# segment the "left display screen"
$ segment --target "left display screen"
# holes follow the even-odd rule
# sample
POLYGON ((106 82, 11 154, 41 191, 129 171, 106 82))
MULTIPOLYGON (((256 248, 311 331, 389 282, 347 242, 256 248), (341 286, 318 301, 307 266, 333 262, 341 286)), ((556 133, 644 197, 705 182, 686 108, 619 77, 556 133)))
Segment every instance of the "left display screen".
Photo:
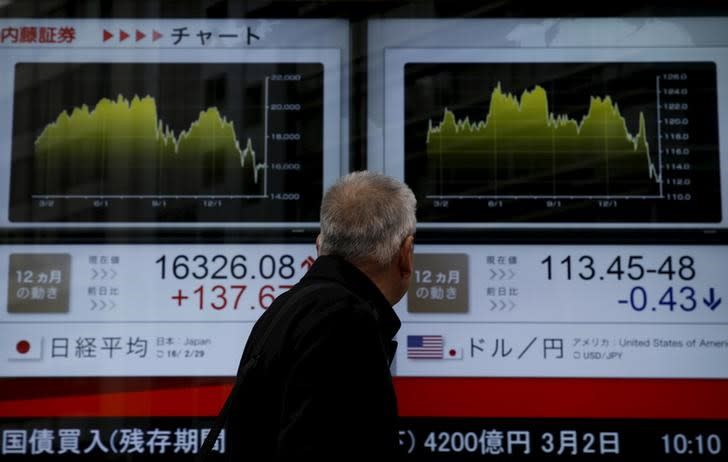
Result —
POLYGON ((179 221, 316 221, 323 179, 323 65, 311 63, 19 63, 15 71, 15 93, 10 215, 11 221, 152 221, 161 219, 179 221), (227 88, 234 83, 244 90, 233 98, 227 98, 227 88))
POLYGON ((0 226, 11 227, 191 227, 234 226, 240 228, 316 227, 322 192, 340 175, 347 142, 347 90, 341 64, 348 54, 347 25, 339 21, 71 21, 24 21, 0 24, 7 33, 0 51, 3 78, 0 99, 11 110, 0 116, 2 178, 0 194, 0 226), (28 30, 67 31, 56 42, 28 43, 28 30))

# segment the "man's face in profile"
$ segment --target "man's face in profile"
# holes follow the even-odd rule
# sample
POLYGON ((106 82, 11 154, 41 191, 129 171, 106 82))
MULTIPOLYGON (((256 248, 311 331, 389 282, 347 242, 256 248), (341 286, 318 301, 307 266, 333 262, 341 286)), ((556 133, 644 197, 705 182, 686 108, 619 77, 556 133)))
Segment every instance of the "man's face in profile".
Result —
POLYGON ((408 235, 403 242, 399 252, 398 259, 399 272, 401 279, 401 292, 399 299, 404 296, 409 288, 411 282, 412 274, 414 270, 414 235, 408 235))

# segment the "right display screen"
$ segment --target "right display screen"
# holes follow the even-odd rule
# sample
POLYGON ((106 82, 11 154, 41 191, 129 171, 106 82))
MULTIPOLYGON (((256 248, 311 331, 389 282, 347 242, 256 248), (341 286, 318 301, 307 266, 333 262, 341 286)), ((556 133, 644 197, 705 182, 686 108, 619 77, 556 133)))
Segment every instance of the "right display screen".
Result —
POLYGON ((728 99, 719 90, 728 85, 725 22, 718 18, 490 20, 486 19, 370 21, 368 166, 407 181, 418 198, 418 221, 421 229, 524 228, 590 228, 691 229, 724 228, 728 225, 728 192, 722 182, 728 176, 725 139, 728 99))
POLYGON ((716 68, 713 62, 645 63, 640 62, 516 63, 470 63, 406 63, 405 68, 405 178, 419 197, 420 220, 427 222, 560 222, 640 222, 719 222, 721 217, 719 166, 717 115, 716 68))

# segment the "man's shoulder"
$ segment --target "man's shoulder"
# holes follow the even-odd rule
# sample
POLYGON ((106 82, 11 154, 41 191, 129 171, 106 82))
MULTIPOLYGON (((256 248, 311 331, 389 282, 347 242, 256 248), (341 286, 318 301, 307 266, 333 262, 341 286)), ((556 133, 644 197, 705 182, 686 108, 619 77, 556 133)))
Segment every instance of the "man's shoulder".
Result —
POLYGON ((323 338, 340 335, 353 330, 364 330, 368 331, 375 328, 375 319, 374 311, 369 303, 340 283, 315 281, 294 287, 285 298, 281 297, 280 305, 274 309, 281 310, 281 321, 278 327, 284 336, 295 343, 316 337, 323 338))

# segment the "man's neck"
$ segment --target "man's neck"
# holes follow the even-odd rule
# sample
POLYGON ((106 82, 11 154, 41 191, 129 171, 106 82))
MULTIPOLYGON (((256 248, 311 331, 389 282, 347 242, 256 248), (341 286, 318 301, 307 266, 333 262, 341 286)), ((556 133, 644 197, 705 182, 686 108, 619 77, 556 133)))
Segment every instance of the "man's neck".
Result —
POLYGON ((377 287, 391 305, 395 305, 401 297, 397 288, 393 282, 397 280, 397 275, 392 274, 392 267, 383 268, 380 266, 372 264, 359 264, 353 263, 356 267, 366 275, 377 287))

